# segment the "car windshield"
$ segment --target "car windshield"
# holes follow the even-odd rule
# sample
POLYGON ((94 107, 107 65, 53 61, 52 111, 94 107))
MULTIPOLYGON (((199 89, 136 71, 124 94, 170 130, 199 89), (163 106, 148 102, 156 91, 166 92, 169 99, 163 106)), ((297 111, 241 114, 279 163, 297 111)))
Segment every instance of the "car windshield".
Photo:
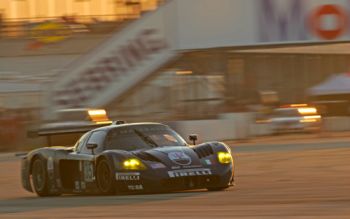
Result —
POLYGON ((145 149, 149 149, 157 147, 174 146, 183 146, 187 145, 185 141, 175 132, 166 126, 158 125, 136 125, 138 126, 122 127, 116 128, 109 131, 106 137, 104 144, 107 150, 114 149, 130 151, 135 150, 145 149))

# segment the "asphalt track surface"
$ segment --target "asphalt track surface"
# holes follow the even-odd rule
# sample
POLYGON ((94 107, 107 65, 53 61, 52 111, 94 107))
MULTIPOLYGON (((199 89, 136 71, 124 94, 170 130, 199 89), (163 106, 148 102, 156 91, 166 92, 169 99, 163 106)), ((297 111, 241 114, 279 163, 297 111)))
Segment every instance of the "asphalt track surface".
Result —
POLYGON ((72 195, 52 198, 39 198, 21 188, 19 176, 20 164, 17 159, 9 155, 0 155, 0 218, 350 218, 350 139, 337 140, 324 138, 324 139, 296 141, 292 142, 263 142, 259 144, 250 143, 238 144, 230 142, 235 154, 236 174, 236 186, 225 191, 219 192, 209 192, 202 190, 163 194, 119 196, 76 196, 72 195))

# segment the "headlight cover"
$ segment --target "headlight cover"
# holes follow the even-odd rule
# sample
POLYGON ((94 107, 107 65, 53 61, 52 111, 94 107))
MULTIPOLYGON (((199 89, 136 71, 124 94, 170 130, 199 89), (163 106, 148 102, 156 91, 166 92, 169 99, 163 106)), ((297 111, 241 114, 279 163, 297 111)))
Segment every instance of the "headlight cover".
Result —
POLYGON ((319 122, 321 120, 321 116, 319 115, 315 115, 311 116, 304 116, 302 119, 298 120, 302 123, 308 123, 319 122))
POLYGON ((228 152, 218 152, 217 155, 219 163, 224 164, 230 164, 232 161, 232 157, 230 153, 228 152))
POLYGON ((123 163, 123 169, 130 170, 142 170, 146 169, 146 167, 139 159, 133 158, 132 158, 125 160, 123 163))

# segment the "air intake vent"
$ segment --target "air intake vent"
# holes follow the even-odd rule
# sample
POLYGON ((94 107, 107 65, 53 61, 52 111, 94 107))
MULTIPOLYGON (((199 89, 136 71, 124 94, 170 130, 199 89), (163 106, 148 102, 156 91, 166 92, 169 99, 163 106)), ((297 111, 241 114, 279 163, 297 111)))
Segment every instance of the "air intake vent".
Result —
POLYGON ((200 159, 204 157, 210 156, 210 155, 214 154, 214 152, 211 146, 209 145, 203 145, 205 146, 200 146, 193 149, 196 153, 200 159))
POLYGON ((136 156, 141 159, 147 161, 158 162, 162 162, 159 159, 148 153, 144 152, 137 152, 139 153, 135 153, 135 157, 136 156))

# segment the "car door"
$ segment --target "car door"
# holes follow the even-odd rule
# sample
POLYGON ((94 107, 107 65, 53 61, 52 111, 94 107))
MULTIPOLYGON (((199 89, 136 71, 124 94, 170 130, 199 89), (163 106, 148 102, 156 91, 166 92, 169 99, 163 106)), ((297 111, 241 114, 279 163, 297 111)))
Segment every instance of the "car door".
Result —
POLYGON ((95 159, 95 156, 103 151, 103 143, 107 132, 100 130, 97 131, 93 131, 88 134, 82 141, 78 143, 76 150, 69 155, 70 159, 76 161, 78 172, 79 177, 74 183, 74 192, 93 192, 96 188, 94 163, 95 159), (93 151, 87 148, 87 144, 97 144, 97 148, 93 151))

